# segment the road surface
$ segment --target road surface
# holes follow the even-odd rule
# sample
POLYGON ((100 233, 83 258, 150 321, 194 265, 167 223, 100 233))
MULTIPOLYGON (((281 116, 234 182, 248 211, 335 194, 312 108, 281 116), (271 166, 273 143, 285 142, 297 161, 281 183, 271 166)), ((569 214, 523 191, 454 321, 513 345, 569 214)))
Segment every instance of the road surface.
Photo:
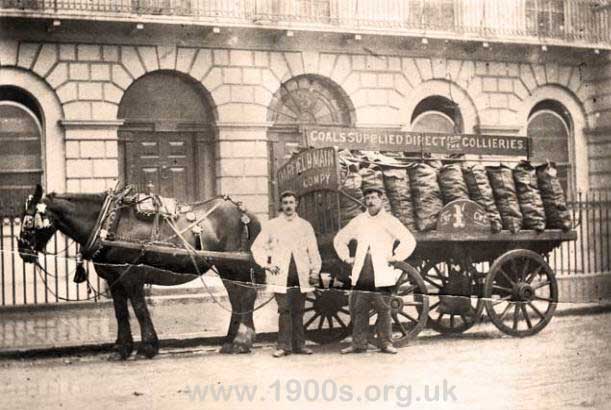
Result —
POLYGON ((230 408, 253 409, 262 408, 321 409, 400 408, 482 409, 608 409, 611 402, 611 312, 597 315, 556 317, 546 329, 537 336, 521 339, 504 336, 489 324, 483 324, 461 336, 453 337, 427 334, 393 356, 372 351, 365 354, 342 356, 337 351, 343 345, 316 346, 313 356, 294 356, 278 359, 271 358, 273 346, 259 345, 250 355, 219 355, 214 347, 185 350, 165 350, 154 360, 131 360, 123 363, 107 362, 105 355, 35 359, 24 361, 0 361, 0 409, 58 408, 67 409, 138 409, 161 408, 202 409, 230 408))

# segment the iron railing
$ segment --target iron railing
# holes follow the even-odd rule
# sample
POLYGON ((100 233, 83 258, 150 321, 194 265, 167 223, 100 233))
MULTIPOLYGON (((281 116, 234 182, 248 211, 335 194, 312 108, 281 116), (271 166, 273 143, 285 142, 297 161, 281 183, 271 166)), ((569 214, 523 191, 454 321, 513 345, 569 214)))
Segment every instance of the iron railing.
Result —
POLYGON ((20 217, 0 217, 0 306, 57 303, 68 301, 97 301, 104 297, 106 287, 104 282, 98 277, 90 264, 85 265, 86 269, 89 274, 89 283, 75 284, 72 280, 76 267, 76 255, 78 251, 78 245, 59 232, 51 238, 46 250, 48 254, 40 256, 39 262, 43 269, 31 264, 25 264, 21 259, 18 253, 17 242, 21 226, 20 217))
POLYGON ((608 46, 611 41, 611 0, 606 0, 0 0, 0 14, 27 16, 79 18, 132 19, 162 21, 164 17, 195 23, 226 24, 259 27, 290 27, 315 30, 382 31, 390 34, 437 35, 448 38, 498 39, 511 41, 544 42, 551 40, 569 43, 598 43, 608 46))
MULTIPOLYGON (((78 285, 72 282, 75 266, 75 256, 78 251, 76 244, 61 234, 54 235, 47 248, 48 255, 41 257, 40 263, 45 270, 23 263, 17 252, 17 238, 21 227, 19 217, 0 217, 0 306, 54 303, 61 303, 68 299, 78 301, 88 300, 94 302, 104 298, 105 294, 100 297, 96 292, 104 292, 106 284, 97 277, 91 265, 86 265, 89 272, 90 290, 86 283, 78 285)), ((596 192, 578 193, 569 202, 578 239, 570 242, 565 242, 547 256, 548 261, 558 276, 568 276, 611 272, 611 192, 596 192)))

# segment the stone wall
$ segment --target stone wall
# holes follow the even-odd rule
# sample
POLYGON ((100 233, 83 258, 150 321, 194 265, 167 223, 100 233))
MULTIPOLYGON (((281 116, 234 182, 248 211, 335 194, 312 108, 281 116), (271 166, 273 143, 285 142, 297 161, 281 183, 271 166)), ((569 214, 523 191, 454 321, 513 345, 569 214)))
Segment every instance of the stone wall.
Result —
POLYGON ((590 84, 592 92, 585 104, 587 108, 589 117, 593 127, 589 133, 589 145, 588 150, 590 185, 592 189, 611 190, 611 56, 607 56, 603 61, 593 67, 589 72, 588 84, 590 84))
MULTIPOLYGON (((537 101, 539 90, 553 88, 555 94, 574 102, 575 111, 587 110, 589 116, 575 130, 576 147, 583 138, 582 128, 591 129, 589 150, 576 148, 577 167, 585 167, 591 157, 589 172, 593 187, 610 187, 602 176, 611 171, 610 150, 611 66, 608 62, 593 70, 588 83, 584 78, 583 69, 569 59, 564 63, 541 64, 524 61, 508 62, 430 57, 384 54, 380 55, 336 52, 221 49, 171 46, 21 42, 12 40, 0 40, 0 66, 16 67, 46 82, 56 95, 63 109, 66 190, 98 191, 112 185, 119 174, 117 130, 121 123, 117 116, 119 105, 124 92, 139 77, 156 70, 170 70, 186 74, 201 84, 209 94, 214 105, 217 134, 217 192, 236 194, 254 211, 264 216, 268 209, 268 163, 267 152, 268 108, 281 83, 301 74, 316 74, 330 79, 347 95, 355 109, 356 125, 409 127, 413 109, 420 100, 429 95, 442 95, 457 102, 461 109, 465 124, 465 132, 525 133, 527 114, 537 101)), ((586 171, 577 183, 585 190, 589 183, 586 171)), ((573 117, 583 116, 583 112, 570 112, 573 117)))

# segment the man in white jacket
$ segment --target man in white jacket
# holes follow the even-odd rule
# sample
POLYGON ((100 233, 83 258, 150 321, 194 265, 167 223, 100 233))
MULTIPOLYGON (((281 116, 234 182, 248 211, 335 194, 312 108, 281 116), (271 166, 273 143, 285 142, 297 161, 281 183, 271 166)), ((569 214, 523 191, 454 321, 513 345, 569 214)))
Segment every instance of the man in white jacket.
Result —
POLYGON ((287 190, 280 195, 281 209, 281 215, 263 224, 262 230, 253 243, 251 250, 255 262, 267 271, 267 285, 274 291, 279 313, 279 325, 277 349, 274 353, 274 357, 281 357, 292 353, 311 354, 312 350, 305 346, 305 332, 303 322, 305 299, 305 294, 313 290, 311 285, 318 283, 318 275, 321 268, 321 260, 314 231, 310 223, 297 215, 296 210, 298 202, 296 194, 287 190))
POLYGON ((353 328, 353 338, 352 345, 342 350, 341 353, 357 353, 366 352, 368 343, 369 311, 372 306, 378 314, 376 326, 382 353, 398 353, 392 344, 392 329, 390 299, 390 288, 396 284, 397 270, 390 264, 395 261, 403 261, 411 255, 416 245, 415 238, 399 220, 384 210, 381 189, 372 186, 364 190, 366 211, 352 219, 334 238, 334 245, 336 252, 341 260, 352 266, 351 280, 353 288, 350 297, 350 306, 353 328), (357 240, 356 255, 350 258, 348 245, 351 240, 357 240))

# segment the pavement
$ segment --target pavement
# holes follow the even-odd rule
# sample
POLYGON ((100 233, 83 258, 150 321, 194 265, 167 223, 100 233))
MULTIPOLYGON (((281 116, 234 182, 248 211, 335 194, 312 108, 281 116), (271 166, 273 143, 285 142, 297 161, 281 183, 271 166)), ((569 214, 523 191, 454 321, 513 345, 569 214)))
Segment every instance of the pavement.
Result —
POLYGON ((314 354, 310 356, 296 355, 278 359, 272 357, 273 348, 268 345, 256 345, 251 354, 231 355, 218 354, 216 347, 202 346, 195 348, 165 348, 152 360, 131 359, 125 362, 108 362, 105 354, 94 354, 33 358, 26 360, 0 360, 0 409, 15 410, 39 408, 52 409, 174 409, 288 409, 294 410, 318 408, 358 410, 391 408, 519 410, 608 409, 611 402, 611 356, 608 349, 611 336, 611 312, 576 317, 559 315, 540 333, 533 337, 517 338, 504 335, 487 322, 457 336, 422 335, 394 355, 381 354, 374 350, 358 355, 339 355, 339 344, 313 346, 314 354))
MULTIPOLYGON (((0 310, 0 358, 11 358, 59 355, 80 352, 110 351, 116 337, 116 324, 112 302, 108 300, 95 303, 87 302, 50 305, 5 307, 0 310)), ((219 283, 210 287, 218 303, 215 303, 211 295, 196 289, 184 290, 178 293, 173 289, 148 297, 149 309, 163 348, 209 345, 219 345, 222 337, 226 334, 230 316, 230 305, 225 291, 219 283)), ((258 343, 270 343, 274 341, 277 328, 277 306, 273 300, 254 314, 258 343)), ((588 315, 611 312, 611 300, 594 303, 559 303, 555 316, 588 315)), ((132 313, 130 320, 135 341, 139 341, 139 327, 132 313)), ((266 301, 271 295, 260 290, 256 305, 266 301)), ((421 335, 433 335, 434 331, 426 330, 421 335)))

